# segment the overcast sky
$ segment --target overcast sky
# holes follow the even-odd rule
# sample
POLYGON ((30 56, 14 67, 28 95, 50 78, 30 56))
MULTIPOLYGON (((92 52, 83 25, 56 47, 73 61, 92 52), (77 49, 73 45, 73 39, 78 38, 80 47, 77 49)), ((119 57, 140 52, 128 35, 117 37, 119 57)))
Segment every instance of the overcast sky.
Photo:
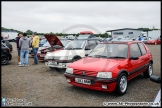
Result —
POLYGON ((80 31, 89 30, 94 32, 95 33, 104 33, 108 30, 126 28, 141 28, 139 27, 148 28, 153 28, 153 25, 155 28, 162 29, 160 28, 161 20, 161 11, 160 2, 134 2, 124 2, 126 1, 120 2, 4 2, 3 0, 2 5, 2 9, 1 13, 2 19, 2 27, 9 28, 11 28, 25 32, 25 31, 29 29, 40 33, 47 33, 51 32, 56 33, 56 32, 61 33, 61 32, 66 33, 79 33, 80 31))

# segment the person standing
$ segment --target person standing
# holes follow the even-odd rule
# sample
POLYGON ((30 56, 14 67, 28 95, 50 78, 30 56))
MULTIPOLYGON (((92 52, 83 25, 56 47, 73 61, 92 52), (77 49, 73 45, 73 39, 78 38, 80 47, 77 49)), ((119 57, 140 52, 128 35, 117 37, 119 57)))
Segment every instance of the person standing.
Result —
POLYGON ((23 33, 22 39, 21 37, 19 41, 19 46, 21 49, 20 54, 20 58, 21 64, 18 66, 29 66, 28 62, 29 48, 31 42, 29 38, 28 40, 27 33, 23 33), (25 57, 25 62, 24 59, 24 55, 25 57))
POLYGON ((20 65, 21 64, 20 59, 20 50, 21 50, 19 46, 19 41, 22 36, 21 32, 20 34, 19 32, 18 35, 16 38, 17 49, 18 55, 17 60, 18 58, 18 64, 20 65))
POLYGON ((34 61, 33 65, 38 64, 38 59, 37 54, 39 46, 39 41, 40 41, 39 37, 38 37, 36 32, 33 32, 32 37, 33 35, 32 45, 34 56, 34 61))

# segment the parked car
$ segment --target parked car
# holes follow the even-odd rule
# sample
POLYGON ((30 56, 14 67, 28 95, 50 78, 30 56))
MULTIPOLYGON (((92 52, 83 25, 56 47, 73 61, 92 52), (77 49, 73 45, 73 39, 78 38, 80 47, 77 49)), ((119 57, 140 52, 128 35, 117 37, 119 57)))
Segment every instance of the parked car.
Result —
POLYGON ((58 39, 57 36, 53 35, 45 35, 46 39, 48 40, 47 43, 47 44, 42 45, 45 47, 43 48, 42 49, 38 51, 37 55, 39 60, 43 60, 44 62, 44 58, 47 52, 52 52, 60 50, 65 46, 67 46, 65 45, 71 41, 72 40, 64 39, 58 39), (61 42, 55 42, 56 44, 53 45, 53 41, 56 39, 59 41, 61 42), (61 43, 63 44, 60 44, 61 43))
POLYGON ((95 38, 97 37, 93 35, 93 32, 89 31, 84 31, 80 32, 78 37, 76 38, 79 39, 86 39, 91 38, 95 38))
POLYGON ((55 52, 47 52, 47 53, 44 59, 45 61, 45 65, 51 68, 51 67, 62 68, 66 68, 66 67, 68 64, 78 60, 82 58, 83 57, 85 57, 85 54, 89 54, 95 47, 100 41, 101 40, 95 39, 78 39, 76 40, 70 41, 63 49, 55 52))
POLYGON ((40 41, 44 39, 45 39, 44 35, 38 35, 40 40, 40 41))
POLYGON ((110 41, 114 38, 105 38, 103 41, 105 42, 110 41))
POLYGON ((121 42, 117 41, 119 42, 106 42, 98 44, 91 53, 86 56, 88 57, 86 57, 68 65, 64 74, 67 79, 68 83, 74 86, 82 87, 84 88, 103 91, 110 92, 115 91, 119 94, 122 95, 126 93, 128 82, 130 80, 142 73, 143 73, 144 77, 149 78, 153 71, 153 61, 152 54, 148 48, 144 43, 139 41, 121 42))
POLYGON ((110 41, 119 41, 123 38, 119 37, 118 38, 114 38, 110 41))
POLYGON ((13 50, 12 44, 7 40, 3 40, 2 42, 10 49, 10 52, 14 51, 13 50))
POLYGON ((152 37, 146 37, 144 38, 143 38, 142 42, 146 44, 147 44, 147 41, 152 39, 150 38, 152 37))
POLYGON ((151 39, 147 41, 147 44, 155 44, 153 45, 161 44, 161 39, 159 38, 157 39, 151 39))
POLYGON ((42 39, 39 44, 39 47, 43 46, 47 41, 47 39, 42 39))
MULTIPOLYGON (((160 104, 154 105, 151 106, 154 107, 161 107, 161 89, 160 89, 157 94, 154 100, 152 101, 155 103, 159 102, 158 103, 160 104)), ((151 75, 150 78, 150 80, 156 83, 161 84, 161 77, 159 76, 151 75)))
POLYGON ((11 56, 10 50, 6 45, 1 42, 1 65, 5 65, 9 63, 8 62, 12 59, 12 54, 11 56))

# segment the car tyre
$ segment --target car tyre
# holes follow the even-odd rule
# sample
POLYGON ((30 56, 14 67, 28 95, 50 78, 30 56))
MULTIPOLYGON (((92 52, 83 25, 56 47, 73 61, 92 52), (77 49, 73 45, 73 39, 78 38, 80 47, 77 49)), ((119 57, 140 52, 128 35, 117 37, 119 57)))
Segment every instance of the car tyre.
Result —
POLYGON ((1 64, 4 65, 8 64, 9 60, 9 57, 5 56, 2 56, 1 59, 1 64))
POLYGON ((147 70, 143 73, 144 77, 146 78, 150 78, 151 74, 152 76, 153 70, 152 63, 149 63, 147 70))
POLYGON ((73 62, 77 61, 82 58, 78 57, 76 58, 75 58, 71 61, 73 62))
POLYGON ((126 93, 128 82, 126 73, 121 73, 119 77, 118 78, 117 82, 116 91, 119 95, 124 95, 126 93))

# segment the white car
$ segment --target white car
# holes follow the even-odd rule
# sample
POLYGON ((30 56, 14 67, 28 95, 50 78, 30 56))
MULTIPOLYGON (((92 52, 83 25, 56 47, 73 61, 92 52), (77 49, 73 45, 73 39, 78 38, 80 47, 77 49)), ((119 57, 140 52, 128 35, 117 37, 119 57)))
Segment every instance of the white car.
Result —
POLYGON ((45 61, 45 65, 51 68, 51 67, 62 68, 66 68, 68 64, 78 60, 82 58, 83 57, 85 57, 85 55, 90 53, 96 46, 100 42, 99 39, 76 39, 78 40, 74 40, 70 42, 61 50, 53 52, 47 52, 47 53, 44 59, 45 61))

